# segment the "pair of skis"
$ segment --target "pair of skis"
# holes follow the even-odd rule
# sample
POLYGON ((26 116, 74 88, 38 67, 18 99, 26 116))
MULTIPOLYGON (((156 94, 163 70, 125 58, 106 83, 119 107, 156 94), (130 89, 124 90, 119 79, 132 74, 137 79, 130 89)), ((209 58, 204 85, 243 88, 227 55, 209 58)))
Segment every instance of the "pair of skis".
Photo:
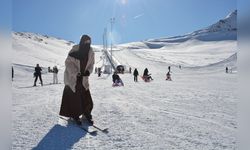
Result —
POLYGON ((60 117, 60 119, 62 119, 68 122, 71 122, 72 123, 81 129, 88 133, 92 135, 96 135, 98 131, 99 131, 106 134, 108 133, 108 128, 103 128, 98 126, 94 124, 93 125, 87 122, 83 122, 82 125, 77 125, 76 122, 70 119, 65 119, 67 118, 60 117))
POLYGON ((88 123, 84 123, 81 125, 76 125, 85 131, 92 135, 96 135, 98 131, 99 131, 106 134, 108 133, 108 128, 102 128, 94 124, 92 125, 88 123))

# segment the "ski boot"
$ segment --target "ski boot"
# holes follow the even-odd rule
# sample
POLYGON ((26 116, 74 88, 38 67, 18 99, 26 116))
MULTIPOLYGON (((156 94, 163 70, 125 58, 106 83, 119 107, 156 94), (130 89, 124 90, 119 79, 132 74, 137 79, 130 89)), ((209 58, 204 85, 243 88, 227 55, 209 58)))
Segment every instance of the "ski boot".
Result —
POLYGON ((92 115, 85 115, 87 114, 83 115, 82 120, 86 120, 91 126, 92 124, 93 126, 94 122, 92 118, 92 115))
POLYGON ((82 125, 82 122, 81 122, 79 117, 74 117, 73 119, 76 123, 78 125, 82 125))

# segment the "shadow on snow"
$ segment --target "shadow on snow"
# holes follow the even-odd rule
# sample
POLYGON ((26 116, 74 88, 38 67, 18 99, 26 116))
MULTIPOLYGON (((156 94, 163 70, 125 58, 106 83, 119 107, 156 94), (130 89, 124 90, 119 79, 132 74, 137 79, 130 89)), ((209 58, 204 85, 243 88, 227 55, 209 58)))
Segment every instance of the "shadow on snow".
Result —
POLYGON ((51 129, 43 138, 33 150, 65 150, 72 149, 72 146, 80 140, 80 138, 84 137, 87 133, 83 131, 77 127, 67 126, 68 127, 62 126, 58 124, 51 128, 51 129))

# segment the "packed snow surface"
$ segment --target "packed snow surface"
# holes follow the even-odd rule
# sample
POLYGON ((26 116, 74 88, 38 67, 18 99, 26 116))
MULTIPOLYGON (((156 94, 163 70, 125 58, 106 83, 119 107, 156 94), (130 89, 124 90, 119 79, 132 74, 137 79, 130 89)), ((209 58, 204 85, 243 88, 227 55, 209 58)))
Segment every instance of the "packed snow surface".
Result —
MULTIPOLYGON (((237 46, 236 40, 232 39, 208 40, 200 40, 196 38, 176 42, 160 41, 163 46, 150 48, 150 44, 159 45, 159 41, 155 40, 118 45, 115 49, 114 56, 120 63, 138 69, 140 76, 147 67, 154 80, 147 83, 139 79, 138 83, 133 82, 133 74, 119 74, 126 86, 113 88, 111 75, 104 74, 100 77, 93 73, 90 77, 90 89, 94 103, 93 116, 96 123, 109 129, 109 134, 99 133, 93 136, 74 126, 67 126, 65 121, 59 119, 59 112, 64 85, 63 82, 64 62, 67 55, 74 43, 59 39, 32 33, 13 32, 13 63, 15 74, 12 84, 13 94, 13 131, 12 135, 13 139, 12 149, 42 149, 46 150, 87 149, 111 149, 144 150, 161 149, 202 150, 206 149, 221 150, 236 149, 237 117, 237 71, 236 64, 237 56, 236 52, 237 46), (43 76, 44 86, 32 87, 34 80, 33 75, 34 67, 38 62, 43 69, 43 76), (59 84, 52 84, 52 74, 47 72, 47 68, 55 65, 59 66, 59 84), (172 81, 165 81, 168 66, 171 66, 172 81), (233 72, 226 75, 225 69, 227 65, 233 72), (180 64, 182 68, 178 68, 180 64)), ((100 63, 102 54, 100 46, 94 46, 97 67, 100 63)), ((222 30, 231 34, 234 30, 222 30)), ((230 14, 226 19, 230 18, 230 14)))

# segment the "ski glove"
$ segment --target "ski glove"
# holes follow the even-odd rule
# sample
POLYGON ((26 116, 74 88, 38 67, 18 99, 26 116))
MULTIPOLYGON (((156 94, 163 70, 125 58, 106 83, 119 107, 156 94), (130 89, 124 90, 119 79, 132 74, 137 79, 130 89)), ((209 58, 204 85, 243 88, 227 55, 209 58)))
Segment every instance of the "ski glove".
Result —
POLYGON ((79 73, 78 72, 77 77, 89 76, 90 74, 90 72, 88 70, 83 73, 79 73))
POLYGON ((90 72, 88 70, 84 72, 83 75, 84 76, 89 76, 90 74, 90 72))

